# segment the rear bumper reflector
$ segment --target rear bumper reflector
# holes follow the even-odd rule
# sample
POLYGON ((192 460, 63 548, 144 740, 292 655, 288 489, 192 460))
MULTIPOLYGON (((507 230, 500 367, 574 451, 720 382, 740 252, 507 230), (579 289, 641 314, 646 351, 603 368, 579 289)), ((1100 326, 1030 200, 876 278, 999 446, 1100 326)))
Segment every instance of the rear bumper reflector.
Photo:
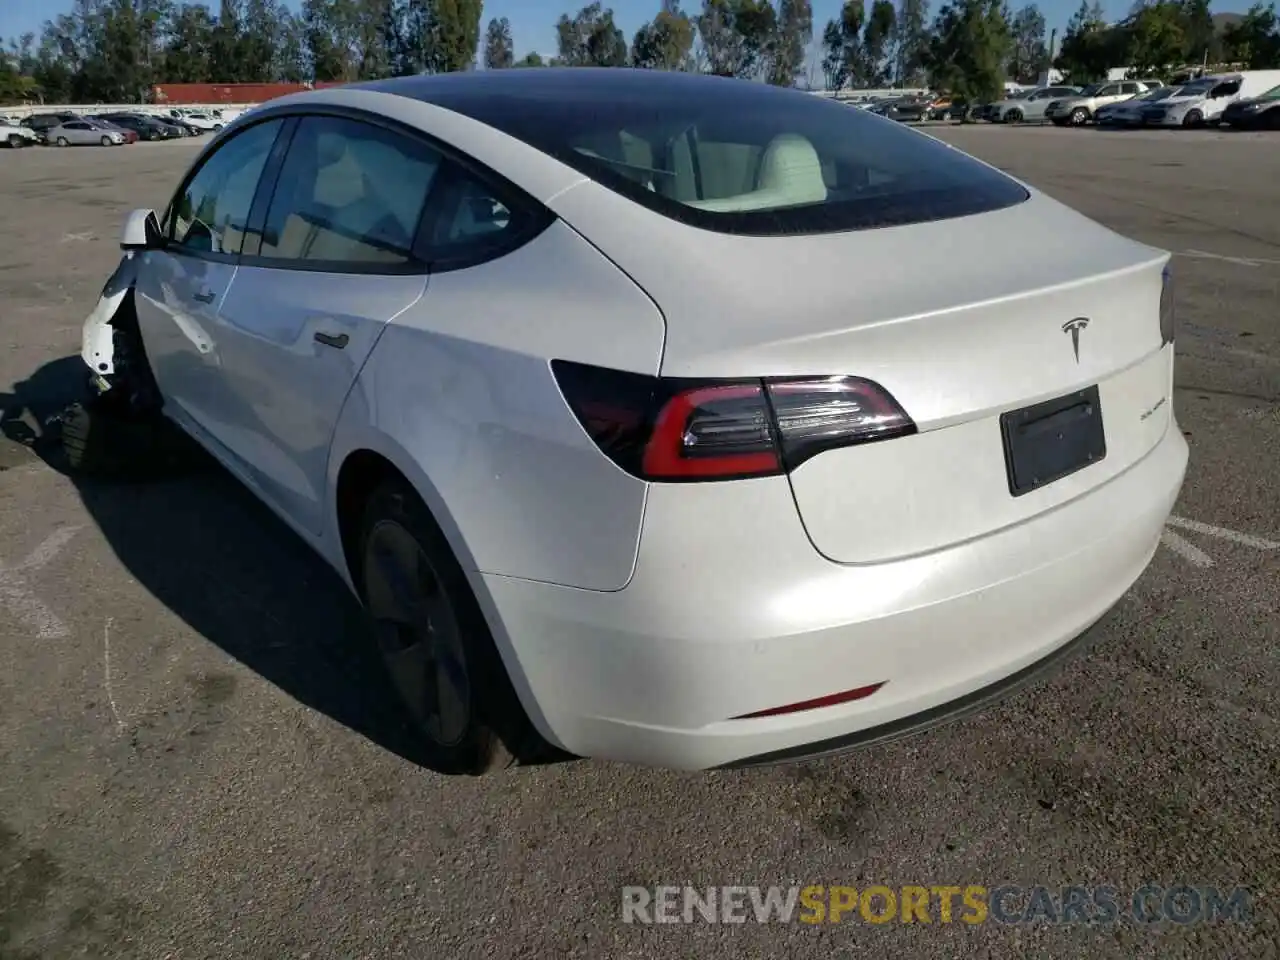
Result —
POLYGON ((869 697, 885 685, 883 681, 875 684, 788 705, 750 713, 732 719, 752 719, 793 713, 851 702, 869 697))

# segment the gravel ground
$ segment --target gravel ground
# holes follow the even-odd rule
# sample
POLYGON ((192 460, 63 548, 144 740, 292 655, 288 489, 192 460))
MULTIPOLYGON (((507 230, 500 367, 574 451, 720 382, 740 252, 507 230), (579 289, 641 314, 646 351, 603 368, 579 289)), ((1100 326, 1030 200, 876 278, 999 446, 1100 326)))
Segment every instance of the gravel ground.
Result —
POLYGON ((126 210, 162 204, 195 149, 190 143, 0 153, 0 409, 0 958, 550 957, 776 957, 788 956, 1093 957, 1276 956, 1280 745, 1277 735, 1280 615, 1280 149, 1265 135, 939 127, 933 131, 1132 237, 1175 251, 1182 324, 1175 404, 1193 453, 1174 541, 1105 623, 1096 651, 1047 682, 970 721, 835 760, 744 772, 668 773, 588 761, 525 769, 482 780, 446 780, 415 766, 355 636, 356 613, 337 580, 277 521, 216 468, 149 485, 97 485, 68 476, 42 449, 39 422, 74 390, 79 327, 118 256, 114 240, 126 210), (1150 927, 915 923, 633 925, 620 922, 622 886, 667 884, 1110 885, 1122 890, 1180 882, 1253 888, 1253 923, 1150 927), (1232 539, 1214 527, 1269 540, 1232 539))

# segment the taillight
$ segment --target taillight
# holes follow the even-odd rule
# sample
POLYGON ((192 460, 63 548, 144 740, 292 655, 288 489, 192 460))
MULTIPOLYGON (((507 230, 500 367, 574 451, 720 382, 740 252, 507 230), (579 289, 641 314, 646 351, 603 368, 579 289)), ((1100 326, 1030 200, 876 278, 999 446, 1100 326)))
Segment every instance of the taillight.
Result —
POLYGON ((914 433, 916 426, 888 392, 871 381, 849 376, 723 380, 658 378, 558 360, 552 362, 552 371, 574 415, 601 451, 627 472, 647 480, 675 482, 769 476, 792 470, 824 450, 914 433))
POLYGON ((1176 318, 1174 302, 1174 288, 1171 267, 1166 264, 1163 273, 1159 318, 1162 346, 1173 343, 1175 338, 1176 318))

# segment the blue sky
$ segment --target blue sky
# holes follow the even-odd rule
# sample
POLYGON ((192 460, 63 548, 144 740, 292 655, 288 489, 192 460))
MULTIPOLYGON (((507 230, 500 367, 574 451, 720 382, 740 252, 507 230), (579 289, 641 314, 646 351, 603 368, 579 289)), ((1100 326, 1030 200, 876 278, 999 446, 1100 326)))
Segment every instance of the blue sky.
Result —
MULTIPOLYGON (((555 23, 561 13, 575 11, 583 5, 583 0, 485 0, 484 19, 506 16, 512 24, 517 57, 535 49, 545 57, 555 54, 555 23)), ((44 21, 70 8, 70 0, 0 0, 0 36, 7 40, 28 31, 38 33, 44 21)), ((630 38, 642 23, 653 16, 660 4, 657 0, 605 0, 605 5, 613 8, 616 20, 630 38)), ((1051 28, 1057 27, 1060 34, 1067 21, 1079 4, 1079 0, 1042 0, 1039 4, 1051 28)), ((822 25, 837 13, 842 0, 813 0, 816 33, 820 33, 822 25)), ((1117 19, 1127 13, 1132 0, 1103 0, 1108 19, 1117 19)), ((1244 11, 1252 0, 1214 0, 1213 11, 1244 11)), ((685 0, 683 5, 690 13, 701 7, 701 0, 685 0)), ((943 0, 931 0, 930 9, 935 12, 943 0)), ((1021 6, 1020 0, 1011 0, 1011 7, 1021 6)), ((213 0, 209 5, 216 10, 218 0, 213 0)))

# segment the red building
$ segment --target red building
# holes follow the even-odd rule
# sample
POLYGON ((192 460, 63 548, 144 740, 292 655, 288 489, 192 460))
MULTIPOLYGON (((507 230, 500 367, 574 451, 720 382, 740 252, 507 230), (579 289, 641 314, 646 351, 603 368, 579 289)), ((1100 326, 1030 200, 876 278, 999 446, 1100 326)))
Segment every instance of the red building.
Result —
POLYGON ((314 84, 274 83, 249 83, 215 84, 211 83, 163 84, 155 85, 152 89, 153 102, 157 105, 167 105, 178 106, 194 104, 206 105, 221 104, 233 105, 262 103, 268 100, 311 89, 341 86, 339 82, 318 82, 314 84))

